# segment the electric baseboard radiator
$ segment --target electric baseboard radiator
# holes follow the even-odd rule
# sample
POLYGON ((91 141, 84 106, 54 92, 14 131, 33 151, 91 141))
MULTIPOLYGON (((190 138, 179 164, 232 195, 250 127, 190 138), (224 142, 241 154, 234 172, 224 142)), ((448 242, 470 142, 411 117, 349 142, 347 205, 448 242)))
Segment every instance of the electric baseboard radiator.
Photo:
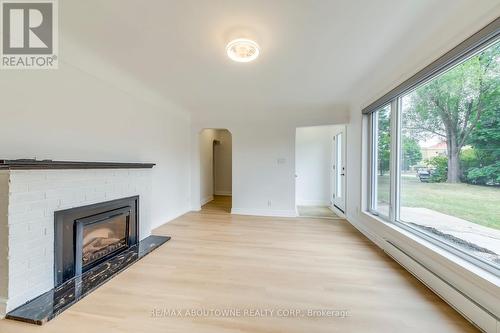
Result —
POLYGON ((500 320, 497 316, 477 302, 465 293, 457 288, 451 283, 434 272, 409 253, 390 240, 384 239, 386 243, 394 250, 384 249, 382 250, 402 266, 452 307, 474 325, 483 332, 500 333, 500 320))

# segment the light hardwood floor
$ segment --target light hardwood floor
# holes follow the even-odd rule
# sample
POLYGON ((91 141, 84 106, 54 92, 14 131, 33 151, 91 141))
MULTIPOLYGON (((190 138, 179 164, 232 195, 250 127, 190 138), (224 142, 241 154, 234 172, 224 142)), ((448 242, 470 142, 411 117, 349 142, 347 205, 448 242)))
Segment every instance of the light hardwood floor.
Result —
POLYGON ((297 206, 298 215, 301 217, 316 218, 339 219, 341 218, 333 212, 329 207, 325 206, 297 206))
POLYGON ((0 320, 0 333, 25 332, 232 332, 467 332, 476 330, 455 311, 366 239, 347 222, 343 220, 233 216, 228 213, 231 198, 218 197, 215 201, 206 205, 201 212, 191 212, 155 230, 155 234, 172 235, 172 240, 110 281, 50 322, 42 327, 6 320, 0 320), (154 309, 193 309, 274 309, 273 317, 192 317, 152 316, 154 309), (307 309, 349 310, 349 317, 307 317, 307 309), (279 316, 277 310, 301 310, 298 317, 287 317, 284 311, 279 316))

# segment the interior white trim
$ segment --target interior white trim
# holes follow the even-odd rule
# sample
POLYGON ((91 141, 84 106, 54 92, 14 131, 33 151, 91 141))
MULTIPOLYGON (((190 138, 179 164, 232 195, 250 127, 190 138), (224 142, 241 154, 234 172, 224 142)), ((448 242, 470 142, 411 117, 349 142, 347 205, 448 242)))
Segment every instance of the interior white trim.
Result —
POLYGON ((214 195, 225 196, 232 196, 232 191, 222 191, 216 190, 214 194, 214 195))
POLYGON ((323 206, 327 207, 331 205, 331 202, 327 201, 315 200, 301 200, 296 203, 299 206, 323 206))
POLYGON ((260 209, 254 209, 236 208, 232 208, 231 210, 231 214, 240 215, 262 216, 279 217, 296 217, 297 213, 293 210, 282 210, 260 209))
POLYGON ((211 196, 206 197, 202 199, 201 198, 200 206, 202 206, 208 203, 209 202, 213 201, 214 199, 213 195, 209 195, 211 196))
MULTIPOLYGON (((158 223, 152 223, 151 230, 161 227, 163 225, 168 223, 172 221, 189 212, 191 210, 186 210, 171 216, 169 217, 168 217, 166 221, 161 221, 158 223)), ((197 210, 201 210, 201 206, 200 208, 197 210)), ((150 232, 148 236, 152 233, 150 232)))

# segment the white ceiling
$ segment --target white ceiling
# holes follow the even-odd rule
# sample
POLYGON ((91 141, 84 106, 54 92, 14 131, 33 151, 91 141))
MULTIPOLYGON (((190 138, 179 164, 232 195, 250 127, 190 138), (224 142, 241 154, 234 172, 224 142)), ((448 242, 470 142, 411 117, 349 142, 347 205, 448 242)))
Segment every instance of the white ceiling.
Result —
MULTIPOLYGON (((159 94, 193 112, 241 111, 307 112, 314 109, 324 110, 349 103, 353 90, 373 72, 380 72, 380 66, 391 67, 384 60, 388 54, 397 55, 400 49, 417 48, 446 21, 447 17, 467 8, 468 16, 463 20, 473 20, 494 8, 498 13, 499 5, 497 0, 221 0, 72 0, 59 1, 62 40, 60 48, 64 51, 64 40, 73 40, 159 94), (234 63, 225 54, 226 43, 236 37, 254 38, 261 46, 261 56, 253 63, 234 63), (411 41, 405 36, 415 36, 417 31, 419 38, 411 41)), ((73 60, 62 52, 60 56, 68 62, 73 60)))

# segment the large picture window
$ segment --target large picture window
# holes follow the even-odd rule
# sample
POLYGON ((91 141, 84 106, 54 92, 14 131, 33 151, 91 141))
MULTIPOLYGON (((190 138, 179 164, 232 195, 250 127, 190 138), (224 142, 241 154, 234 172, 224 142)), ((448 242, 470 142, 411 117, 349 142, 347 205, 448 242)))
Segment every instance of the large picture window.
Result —
POLYGON ((396 223, 467 258, 498 274, 500 267, 500 41, 478 46, 476 52, 448 66, 417 86, 398 95, 391 100, 394 110, 389 107, 378 109, 371 113, 371 191, 370 210, 388 221, 396 223))

